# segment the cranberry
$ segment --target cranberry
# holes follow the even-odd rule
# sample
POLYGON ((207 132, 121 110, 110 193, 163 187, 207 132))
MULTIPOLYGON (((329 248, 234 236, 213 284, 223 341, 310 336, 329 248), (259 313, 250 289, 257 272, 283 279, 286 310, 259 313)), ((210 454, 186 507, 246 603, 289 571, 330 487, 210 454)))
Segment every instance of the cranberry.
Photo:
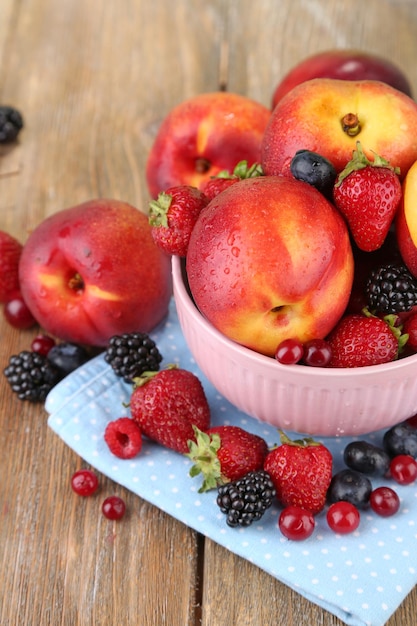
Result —
POLYGON ((417 477, 417 462, 411 455, 401 454, 394 457, 391 461, 389 469, 391 478, 400 485, 407 485, 413 483, 417 477))
POLYGON ((31 347, 32 351, 36 352, 46 357, 51 348, 55 346, 55 341, 52 337, 45 335, 40 334, 35 337, 31 343, 31 347))
POLYGON ((417 314, 414 313, 404 321, 403 332, 409 335, 407 342, 407 348, 411 349, 413 352, 417 352, 417 314))
POLYGON ((353 504, 347 501, 340 501, 332 504, 329 508, 326 515, 327 522, 330 528, 335 532, 341 534, 347 534, 353 532, 358 528, 360 521, 360 514, 358 508, 353 504))
POLYGON ((311 536, 315 527, 315 522, 314 517, 311 512, 297 506, 287 506, 281 513, 279 517, 278 524, 280 530, 285 537, 292 540, 304 540, 311 536))
POLYGON ((278 346, 275 355, 276 360, 281 363, 286 365, 290 365, 295 364, 299 362, 303 356, 304 351, 303 344, 297 339, 293 338, 289 338, 282 341, 278 346))
POLYGON ((417 428, 417 413, 406 420, 406 423, 410 426, 414 428, 417 428))
POLYGON ((332 356, 331 348, 328 342, 323 339, 312 339, 304 344, 304 355, 303 360, 306 365, 317 367, 324 367, 328 366, 332 356))
POLYGON ((120 497, 116 496, 110 496, 103 501, 102 508, 102 512, 105 517, 111 520, 118 520, 122 518, 125 513, 126 507, 124 501, 120 497))
POLYGON ((4 305, 4 315, 8 323, 12 326, 20 330, 28 329, 32 327, 37 323, 35 319, 26 304, 20 292, 14 292, 4 305))
POLYGON ((399 510, 400 504, 400 500, 398 495, 392 488, 385 486, 377 488, 371 492, 370 499, 370 506, 374 512, 383 517, 388 517, 394 514, 399 510))
POLYGON ((71 478, 71 486, 74 492, 81 496, 87 497, 93 495, 97 490, 99 485, 97 477, 95 473, 90 470, 86 469, 82 469, 75 472, 71 478))

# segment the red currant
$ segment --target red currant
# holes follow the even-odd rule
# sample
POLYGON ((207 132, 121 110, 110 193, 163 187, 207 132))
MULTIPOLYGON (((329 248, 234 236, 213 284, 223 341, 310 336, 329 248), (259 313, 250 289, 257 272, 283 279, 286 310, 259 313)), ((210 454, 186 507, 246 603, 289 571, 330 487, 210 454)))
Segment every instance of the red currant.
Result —
POLYGON ((335 532, 341 534, 347 534, 353 532, 358 528, 360 521, 360 514, 358 508, 348 501, 341 501, 331 504, 326 515, 327 522, 330 528, 335 532))
POLYGON ((304 355, 303 360, 306 365, 318 367, 326 367, 330 362, 332 355, 331 347, 327 341, 323 339, 314 339, 304 343, 304 355))
POLYGON ((300 507, 296 506, 289 506, 283 509, 279 517, 278 524, 280 530, 285 537, 292 540, 304 540, 311 536, 315 527, 315 522, 314 517, 311 512, 300 507))
POLYGON ((22 330, 31 328, 37 323, 35 319, 24 301, 20 292, 14 292, 4 305, 4 315, 8 323, 15 328, 22 330))
POLYGON ((122 518, 126 510, 126 506, 124 502, 120 497, 116 496, 110 496, 103 501, 102 508, 102 512, 105 517, 111 520, 118 520, 122 518))
POLYGON ((396 456, 391 460, 389 468, 390 474, 393 480, 402 485, 407 485, 413 483, 417 477, 417 462, 411 455, 401 454, 396 456))
POLYGON ((407 318, 404 322, 403 328, 403 332, 408 335, 407 345, 407 349, 408 348, 415 352, 417 351, 417 314, 414 314, 407 318))
POLYGON ((275 354, 275 357, 277 361, 285 365, 290 365, 295 364, 299 362, 303 356, 304 350, 302 342, 297 339, 293 338, 289 338, 284 340, 279 344, 275 354))
POLYGON ((31 344, 31 350, 38 353, 42 355, 46 357, 50 349, 55 346, 55 341, 52 337, 45 335, 40 334, 36 336, 33 340, 31 344))
POLYGON ((400 501, 399 497, 395 491, 389 487, 383 486, 375 489, 371 493, 369 502, 371 507, 374 512, 383 517, 388 517, 396 513, 399 509, 400 505, 400 501))
POLYGON ((95 473, 90 470, 86 469, 82 469, 75 472, 71 478, 71 486, 74 492, 80 495, 85 497, 93 495, 97 491, 99 484, 98 479, 95 473))

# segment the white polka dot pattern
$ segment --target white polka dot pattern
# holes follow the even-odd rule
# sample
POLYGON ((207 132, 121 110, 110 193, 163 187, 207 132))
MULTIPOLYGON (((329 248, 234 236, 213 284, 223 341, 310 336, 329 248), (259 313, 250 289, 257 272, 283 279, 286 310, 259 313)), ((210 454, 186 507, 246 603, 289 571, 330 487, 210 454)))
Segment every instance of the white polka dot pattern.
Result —
MULTIPOLYGON (((351 535, 342 536, 333 533, 327 526, 324 512, 318 515, 314 535, 304 542, 291 542, 283 537, 277 527, 279 506, 271 507, 260 521, 245 529, 230 529, 215 503, 215 491, 199 495, 200 478, 189 478, 190 461, 186 458, 145 440, 141 455, 131 460, 121 460, 111 455, 102 437, 107 421, 129 414, 124 404, 129 400, 130 388, 115 376, 100 355, 66 378, 50 392, 45 405, 49 414, 48 425, 79 455, 98 470, 184 523, 258 566, 317 604, 336 615, 348 625, 382 626, 417 582, 417 486, 395 487, 401 499, 401 510, 392 518, 381 518, 369 511, 362 513, 360 527, 351 535)), ((174 303, 171 304, 168 320, 152 334, 164 358, 163 364, 175 362, 197 374, 202 382, 212 410, 212 422, 236 424, 264 437, 270 446, 278 442, 278 434, 275 428, 246 416, 220 396, 198 369, 186 345, 178 324, 174 303)), ((335 471, 343 468, 343 449, 350 439, 321 439, 333 453, 335 471)), ((382 433, 375 432, 365 437, 377 445, 381 443, 382 433)), ((374 487, 384 483, 373 480, 374 487)))

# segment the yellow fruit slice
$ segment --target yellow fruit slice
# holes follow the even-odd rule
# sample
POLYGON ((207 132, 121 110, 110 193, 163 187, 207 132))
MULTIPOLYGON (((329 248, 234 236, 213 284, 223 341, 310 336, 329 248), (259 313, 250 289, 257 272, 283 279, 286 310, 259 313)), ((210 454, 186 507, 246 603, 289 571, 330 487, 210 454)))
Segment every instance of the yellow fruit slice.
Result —
POLYGON ((403 185, 403 192, 404 212, 405 218, 410 234, 412 241, 417 248, 417 160, 410 168, 407 173, 403 185))

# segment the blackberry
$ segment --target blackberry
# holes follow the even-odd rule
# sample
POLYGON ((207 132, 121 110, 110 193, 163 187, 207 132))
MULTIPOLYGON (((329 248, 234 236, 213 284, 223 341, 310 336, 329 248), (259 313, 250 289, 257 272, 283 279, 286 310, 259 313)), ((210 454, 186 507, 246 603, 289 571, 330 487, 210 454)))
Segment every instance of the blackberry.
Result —
POLYGON ((218 487, 217 503, 221 511, 227 515, 226 521, 228 525, 232 527, 241 526, 248 526, 253 522, 259 520, 267 509, 271 506, 276 493, 273 483, 269 474, 263 470, 250 472, 240 479, 218 487))
POLYGON ((23 351, 18 354, 10 357, 8 366, 3 371, 13 392, 17 394, 20 400, 27 400, 33 402, 43 402, 51 389, 61 380, 62 376, 59 370, 44 356, 38 353, 29 351, 23 351))
POLYGON ((365 288, 365 293, 369 308, 385 314, 404 312, 411 310, 413 306, 417 305, 417 281, 409 271, 405 265, 387 264, 373 270, 368 279, 365 288))
POLYGON ((115 374, 123 378, 125 382, 132 383, 134 378, 139 377, 144 371, 158 371, 162 357, 155 343, 146 333, 134 332, 121 335, 116 335, 111 338, 105 353, 105 361, 110 364, 113 369, 115 374))
POLYGON ((23 127, 23 119, 21 113, 13 107, 12 106, 0 106, 0 143, 5 143, 14 141, 23 127))

